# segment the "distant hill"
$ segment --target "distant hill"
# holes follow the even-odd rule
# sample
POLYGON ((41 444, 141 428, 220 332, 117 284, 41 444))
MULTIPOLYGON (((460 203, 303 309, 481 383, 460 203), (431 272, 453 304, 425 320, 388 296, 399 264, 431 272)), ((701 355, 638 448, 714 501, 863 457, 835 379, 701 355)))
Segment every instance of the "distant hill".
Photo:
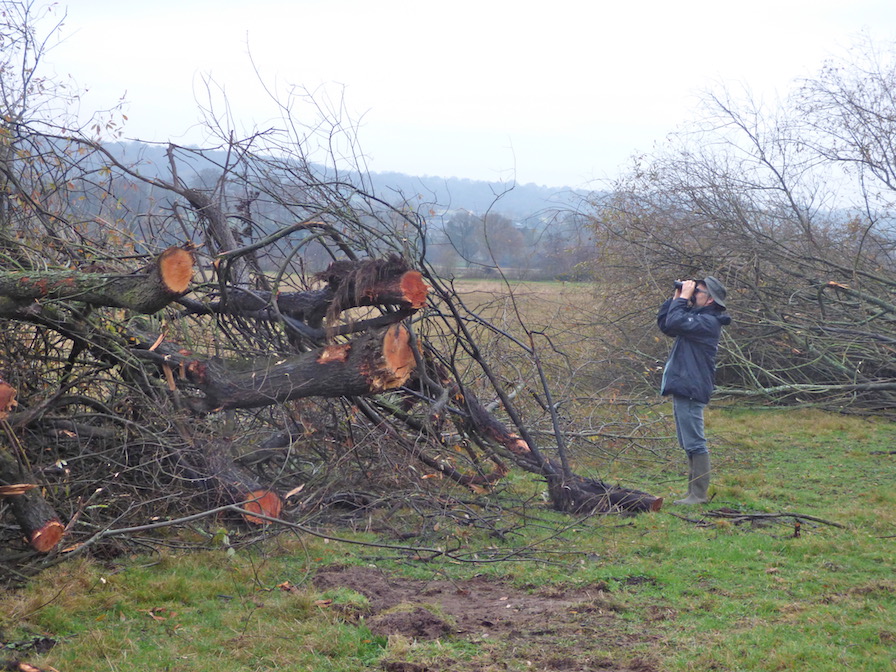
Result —
POLYGON ((416 202, 438 206, 433 208, 437 213, 456 210, 467 210, 480 215, 490 211, 501 214, 513 220, 520 221, 535 217, 544 217, 557 210, 568 209, 578 203, 588 192, 566 188, 553 188, 531 184, 521 184, 482 181, 460 178, 445 178, 425 176, 412 176, 395 172, 371 173, 370 179, 380 196, 387 195, 390 191, 416 202))
MULTIPOLYGON (((482 181, 452 177, 414 176, 396 172, 378 172, 365 176, 378 196, 388 202, 396 204, 405 199, 434 215, 441 215, 462 209, 480 215, 488 211, 502 215, 516 222, 525 222, 532 219, 545 219, 558 210, 572 209, 590 192, 565 188, 554 188, 535 185, 482 181)), ((167 176, 168 162, 165 146, 133 142, 121 142, 108 145, 109 149, 124 162, 132 164, 138 162, 141 174, 167 176)), ((213 153, 209 154, 210 161, 207 165, 195 164, 190 167, 196 177, 216 172, 215 161, 225 161, 225 155, 222 151, 219 158, 213 153)), ((190 183, 190 176, 181 174, 190 183)))

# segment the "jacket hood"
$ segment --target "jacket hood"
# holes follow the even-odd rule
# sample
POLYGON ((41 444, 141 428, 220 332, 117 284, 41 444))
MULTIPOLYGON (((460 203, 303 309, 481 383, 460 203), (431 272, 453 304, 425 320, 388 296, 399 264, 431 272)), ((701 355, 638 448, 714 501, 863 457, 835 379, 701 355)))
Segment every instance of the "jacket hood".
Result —
POLYGON ((722 326, 728 326, 732 321, 731 315, 723 308, 717 305, 710 305, 695 311, 696 312, 707 314, 713 314, 722 326))

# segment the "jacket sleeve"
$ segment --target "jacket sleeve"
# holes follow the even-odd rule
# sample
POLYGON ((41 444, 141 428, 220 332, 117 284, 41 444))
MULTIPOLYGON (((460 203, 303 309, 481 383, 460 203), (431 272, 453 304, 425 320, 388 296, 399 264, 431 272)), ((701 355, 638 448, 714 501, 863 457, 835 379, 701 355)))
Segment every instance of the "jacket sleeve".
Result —
POLYGON ((669 336, 682 336, 690 338, 716 337, 720 328, 718 318, 713 314, 708 312, 688 310, 688 302, 684 299, 674 299, 669 301, 668 309, 664 312, 662 306, 658 318, 658 324, 662 332, 669 336))
POLYGON ((668 298, 660 307, 657 316, 657 325, 661 332, 668 336, 673 337, 679 335, 670 329, 669 322, 670 314, 674 302, 680 302, 684 309, 687 305, 687 301, 683 299, 678 299, 668 298))

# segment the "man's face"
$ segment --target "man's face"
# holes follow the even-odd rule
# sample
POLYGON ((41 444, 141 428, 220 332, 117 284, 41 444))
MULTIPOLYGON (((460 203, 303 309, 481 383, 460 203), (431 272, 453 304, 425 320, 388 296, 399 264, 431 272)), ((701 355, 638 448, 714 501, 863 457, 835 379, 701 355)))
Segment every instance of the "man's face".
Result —
POLYGON ((701 308, 714 302, 704 284, 698 284, 695 289, 692 299, 695 308, 701 308))

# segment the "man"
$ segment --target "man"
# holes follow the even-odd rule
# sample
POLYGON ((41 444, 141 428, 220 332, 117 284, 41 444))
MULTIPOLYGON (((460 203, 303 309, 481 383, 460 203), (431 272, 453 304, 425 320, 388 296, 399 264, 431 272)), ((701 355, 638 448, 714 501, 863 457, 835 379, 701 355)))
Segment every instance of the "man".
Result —
POLYGON ((689 465, 688 494, 673 504, 691 505, 706 502, 711 472, 710 457, 704 436, 704 408, 708 403, 715 385, 716 356, 722 327, 731 323, 731 318, 726 312, 726 289, 720 281, 710 275, 703 280, 686 280, 677 283, 673 297, 665 301, 659 309, 657 323, 663 334, 676 338, 663 372, 661 395, 672 395, 674 416, 678 441, 687 454, 689 465))

